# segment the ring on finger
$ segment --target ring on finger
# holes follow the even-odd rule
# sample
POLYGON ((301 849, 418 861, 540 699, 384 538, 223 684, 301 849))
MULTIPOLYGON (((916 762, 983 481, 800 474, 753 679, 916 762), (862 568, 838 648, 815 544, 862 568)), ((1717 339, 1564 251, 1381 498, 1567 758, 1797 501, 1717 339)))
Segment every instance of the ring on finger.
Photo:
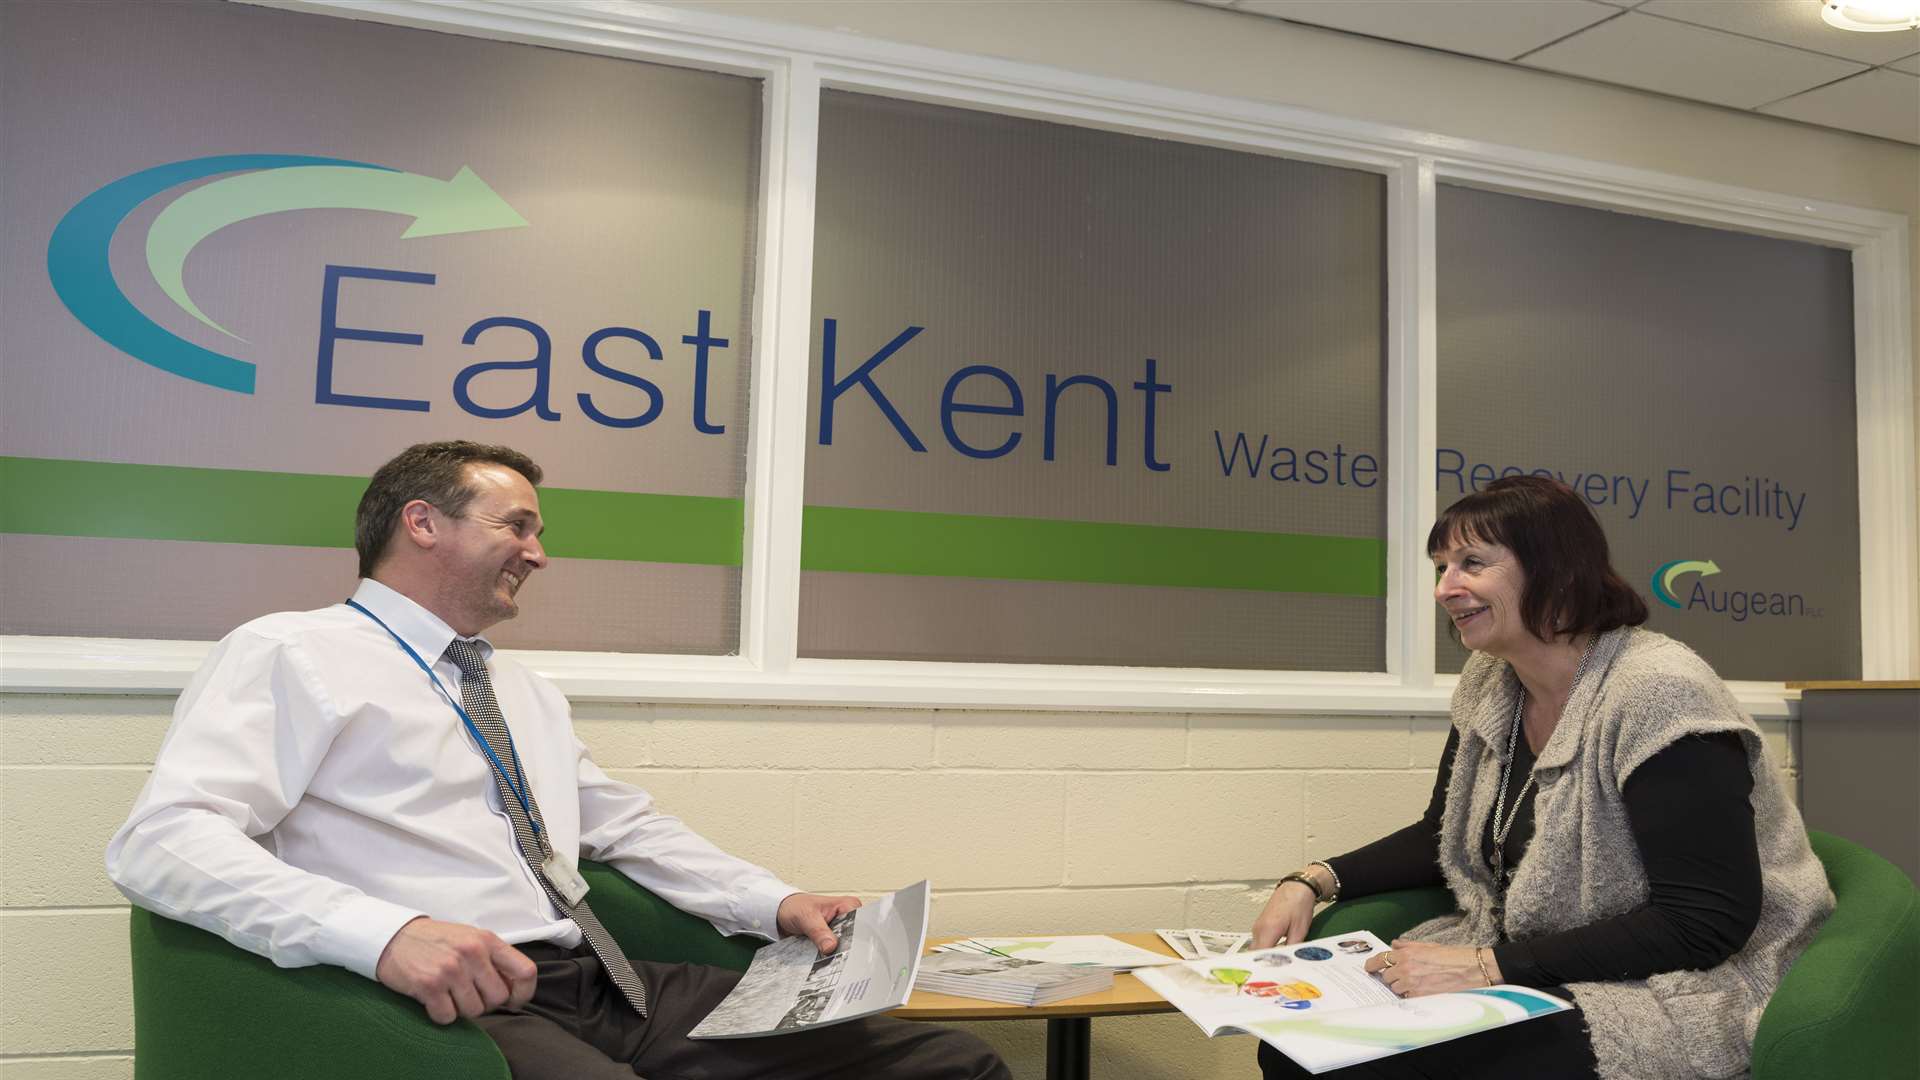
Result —
POLYGON ((1383 968, 1389 969, 1397 966, 1397 961, 1391 953, 1383 954, 1382 960, 1383 962, 1383 968))

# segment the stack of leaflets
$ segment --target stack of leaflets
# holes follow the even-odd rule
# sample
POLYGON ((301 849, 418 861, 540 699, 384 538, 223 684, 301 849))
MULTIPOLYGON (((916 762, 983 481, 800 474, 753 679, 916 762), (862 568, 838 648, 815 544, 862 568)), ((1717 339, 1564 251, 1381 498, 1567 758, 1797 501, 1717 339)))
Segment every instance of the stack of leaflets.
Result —
POLYGON ((1055 935, 1043 937, 981 937, 961 939, 935 947, 934 952, 970 952, 992 956, 1011 956, 1057 964, 1102 966, 1119 971, 1129 971, 1139 967, 1177 962, 1174 958, 1150 951, 1105 935, 1055 935))
POLYGON ((1249 1032, 1279 1050, 1309 1072, 1316 1074, 1570 1009, 1569 1003, 1531 989, 1506 985, 1401 999, 1362 966, 1368 957, 1388 947, 1376 935, 1361 931, 1283 947, 1213 957, 1140 971, 1138 978, 1171 1002, 1211 1036, 1227 1032, 1249 1032))
POLYGON ((1042 1005, 1111 988, 1115 977, 1111 968, 1050 963, 1011 956, 997 956, 971 952, 940 952, 923 958, 913 986, 921 990, 1025 1006, 1042 1005))

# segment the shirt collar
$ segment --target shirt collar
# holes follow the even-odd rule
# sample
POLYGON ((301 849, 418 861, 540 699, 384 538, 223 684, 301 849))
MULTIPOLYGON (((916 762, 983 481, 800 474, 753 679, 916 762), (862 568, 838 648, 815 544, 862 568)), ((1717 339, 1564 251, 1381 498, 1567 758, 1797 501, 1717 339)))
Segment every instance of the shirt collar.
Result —
MULTIPOLYGON (((459 635, 441 619, 407 596, 375 580, 361 579, 353 599, 385 623, 391 630, 431 664, 441 659, 450 643, 459 635)), ((477 636, 472 639, 479 646, 483 659, 490 659, 495 647, 483 637, 477 636)))

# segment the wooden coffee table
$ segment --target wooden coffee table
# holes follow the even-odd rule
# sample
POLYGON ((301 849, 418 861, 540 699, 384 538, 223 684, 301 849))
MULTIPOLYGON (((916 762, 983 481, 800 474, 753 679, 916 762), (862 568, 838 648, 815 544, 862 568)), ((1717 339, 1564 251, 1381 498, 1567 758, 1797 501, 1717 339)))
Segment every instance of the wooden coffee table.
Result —
MULTIPOLYGON (((1047 1080, 1088 1080, 1090 1064, 1091 1020, 1096 1017, 1151 1014, 1177 1011, 1174 1006, 1129 973, 1116 974, 1114 986, 1108 990, 1039 1006, 1026 1007, 915 990, 907 1004, 889 1014, 907 1020, 946 1021, 1046 1020, 1047 1024, 1047 1080)), ((1154 933, 1120 933, 1110 935, 1118 940, 1171 957, 1177 955, 1154 933)), ((929 947, 958 939, 946 937, 928 940, 929 947)))

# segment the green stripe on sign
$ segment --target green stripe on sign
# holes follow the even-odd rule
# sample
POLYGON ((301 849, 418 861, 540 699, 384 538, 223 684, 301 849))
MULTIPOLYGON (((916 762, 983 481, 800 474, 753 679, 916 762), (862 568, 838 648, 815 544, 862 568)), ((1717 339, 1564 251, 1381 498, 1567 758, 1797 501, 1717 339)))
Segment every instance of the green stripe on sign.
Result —
MULTIPOLYGON (((354 512, 368 480, 360 477, 8 457, 0 457, 0 532, 30 534, 352 548, 354 512)), ((740 565, 743 524, 742 502, 734 499, 542 488, 543 515, 556 522, 543 539, 551 555, 570 558, 740 565)))
POLYGON ((551 554, 559 557, 730 566, 741 566, 744 528, 743 500, 729 498, 542 488, 541 494, 543 518, 549 523, 543 539, 551 554))
POLYGON ((1379 539, 812 506, 805 508, 802 569, 887 574, 1193 587, 1377 597, 1385 596, 1385 543, 1379 539))
MULTIPOLYGON (((814 506, 804 508, 803 569, 902 575, 1194 587, 1378 597, 1385 594, 1385 544, 1376 539, 814 506)), ((7 457, 0 457, 0 533, 350 548, 353 515, 367 480, 359 477, 7 457)), ((547 548, 555 557, 731 566, 741 565, 744 503, 740 499, 547 488, 541 490, 547 548)))
POLYGON ((0 457, 0 528, 9 533, 332 547, 352 547, 354 509, 367 482, 365 478, 153 465, 0 457))

